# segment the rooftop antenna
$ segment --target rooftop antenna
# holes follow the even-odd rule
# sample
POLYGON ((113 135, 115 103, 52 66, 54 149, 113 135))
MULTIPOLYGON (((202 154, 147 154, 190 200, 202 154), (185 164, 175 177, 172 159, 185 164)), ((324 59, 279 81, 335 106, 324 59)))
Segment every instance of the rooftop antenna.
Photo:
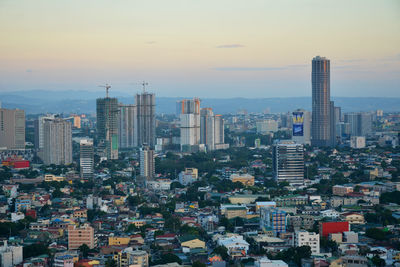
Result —
POLYGON ((145 87, 149 84, 146 82, 144 80, 142 84, 143 88, 143 93, 145 93, 145 87))
POLYGON ((99 87, 103 87, 106 88, 106 96, 108 99, 109 95, 109 90, 111 87, 111 86, 107 84, 105 85, 99 85, 99 87))

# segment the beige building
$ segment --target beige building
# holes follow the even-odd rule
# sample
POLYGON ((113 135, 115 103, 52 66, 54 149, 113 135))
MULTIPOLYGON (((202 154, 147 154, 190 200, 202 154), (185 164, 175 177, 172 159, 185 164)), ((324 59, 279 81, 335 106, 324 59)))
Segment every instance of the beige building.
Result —
POLYGON ((239 182, 246 186, 253 186, 255 181, 254 180, 254 176, 247 174, 232 174, 230 177, 230 178, 233 183, 238 182, 239 182))
POLYGON ((348 186, 336 185, 332 187, 332 193, 333 195, 344 196, 349 193, 353 192, 353 187, 348 186))
POLYGON ((67 165, 72 163, 72 127, 70 122, 61 118, 47 119, 47 117, 44 121, 44 149, 43 160, 46 165, 54 164, 59 165, 63 164, 67 165))
POLYGON ((69 225, 68 228, 68 248, 71 250, 78 249, 81 245, 86 244, 89 248, 93 249, 96 245, 94 234, 94 230, 90 225, 86 224, 81 227, 78 228, 74 225, 69 225))
POLYGON ((65 180, 65 177, 61 176, 56 176, 52 174, 46 174, 44 177, 44 181, 47 182, 51 182, 55 181, 57 182, 61 182, 65 180))
POLYGON ((149 266, 149 256, 147 252, 142 250, 136 250, 131 247, 129 247, 121 251, 116 255, 115 254, 114 259, 117 263, 117 267, 145 267, 149 266))
POLYGON ((191 236, 187 237, 183 236, 184 237, 180 237, 181 245, 181 247, 190 248, 190 249, 199 248, 205 248, 205 242, 197 238, 189 237, 191 236))
POLYGON ((8 109, 0 108, 0 148, 11 149, 25 149, 25 113, 23 110, 15 109, 14 110, 8 109))
POLYGON ((247 211, 246 207, 227 207, 225 211, 225 217, 228 219, 232 219, 238 217, 242 218, 247 219, 247 211))
POLYGON ((130 241, 130 237, 122 237, 114 236, 110 236, 108 239, 108 245, 111 246, 128 245, 130 241))
POLYGON ((362 214, 350 212, 345 213, 341 214, 342 219, 349 222, 351 224, 363 224, 365 223, 364 216, 362 214))

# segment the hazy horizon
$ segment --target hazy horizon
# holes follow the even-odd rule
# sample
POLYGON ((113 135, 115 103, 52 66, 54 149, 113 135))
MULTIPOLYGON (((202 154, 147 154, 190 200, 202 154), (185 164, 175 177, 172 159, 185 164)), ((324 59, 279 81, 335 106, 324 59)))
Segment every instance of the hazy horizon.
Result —
POLYGON ((331 60, 331 95, 347 97, 373 97, 377 96, 400 97, 400 2, 395 0, 381 1, 368 0, 290 1, 229 1, 159 0, 112 2, 103 0, 69 1, 23 0, 19 1, 3 0, 0 4, 0 32, 2 39, 0 46, 0 92, 22 90, 99 90, 98 85, 108 83, 114 87, 110 91, 136 92, 141 90, 140 83, 145 79, 149 84, 148 90, 161 97, 177 96, 219 98, 242 97, 254 98, 283 97, 306 97, 311 95, 311 61, 314 56, 324 56, 331 60))

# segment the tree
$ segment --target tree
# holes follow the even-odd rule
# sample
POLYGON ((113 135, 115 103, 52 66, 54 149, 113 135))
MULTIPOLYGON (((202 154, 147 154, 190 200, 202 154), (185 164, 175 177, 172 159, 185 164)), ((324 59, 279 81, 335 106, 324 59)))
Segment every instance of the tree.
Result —
POLYGON ((117 267, 117 262, 111 258, 108 258, 105 264, 106 267, 117 267))
POLYGON ((193 261, 192 267, 206 267, 206 264, 203 263, 199 261, 195 261, 194 263, 193 261))
POLYGON ((383 230, 376 228, 370 228, 366 230, 366 236, 367 236, 376 240, 385 240, 386 236, 386 234, 383 230))
POLYGON ((226 247, 224 246, 218 246, 214 249, 213 253, 221 256, 222 259, 226 261, 229 259, 229 256, 227 252, 228 251, 226 247))
POLYGON ((180 264, 182 264, 182 260, 177 256, 174 254, 170 253, 166 253, 166 254, 161 255, 160 260, 156 261, 156 265, 171 263, 176 262, 180 264))
POLYGON ((23 247, 23 259, 28 258, 45 254, 49 254, 49 250, 47 245, 40 243, 36 244, 34 244, 23 247))
POLYGON ((379 267, 383 267, 387 265, 386 264, 385 260, 380 258, 379 256, 375 255, 371 260, 374 265, 379 267))
POLYGON ((85 244, 84 244, 79 247, 79 251, 81 252, 83 257, 86 258, 88 255, 90 248, 85 244))

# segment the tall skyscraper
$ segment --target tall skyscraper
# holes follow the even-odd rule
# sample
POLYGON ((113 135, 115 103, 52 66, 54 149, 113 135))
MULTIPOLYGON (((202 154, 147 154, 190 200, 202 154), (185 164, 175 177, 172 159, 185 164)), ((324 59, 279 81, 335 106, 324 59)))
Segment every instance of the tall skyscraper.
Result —
POLYGON ((214 139, 215 149, 225 149, 229 147, 229 144, 225 144, 224 141, 224 120, 221 115, 218 114, 214 116, 214 139))
POLYGON ((140 151, 140 176, 145 177, 147 181, 148 180, 152 180, 154 178, 155 174, 155 159, 154 150, 153 150, 148 146, 143 146, 140 151))
POLYGON ((346 113, 344 116, 345 123, 348 123, 350 126, 350 135, 353 136, 367 136, 371 134, 372 130, 372 114, 368 113, 360 112, 356 113, 346 113))
POLYGON ((55 117, 55 115, 49 115, 49 114, 44 116, 40 116, 35 120, 34 124, 35 140, 35 148, 38 150, 43 150, 44 146, 44 122, 46 118, 49 119, 54 119, 55 117))
POLYGON ((66 165, 72 163, 72 126, 71 122, 70 122, 58 117, 53 118, 46 118, 44 121, 44 143, 43 160, 46 165, 54 164, 59 165, 63 164, 66 165))
POLYGON ((13 149, 25 149, 25 114, 24 110, 14 109, 8 109, 0 108, 0 148, 13 149))
POLYGON ((311 143, 311 115, 309 111, 298 109, 292 113, 292 140, 295 142, 299 144, 310 145, 311 143))
POLYGON ((126 105, 120 104, 119 107, 119 148, 130 148, 138 146, 137 141, 136 129, 137 127, 137 109, 136 105, 126 105))
POLYGON ((195 99, 180 100, 181 107, 180 122, 180 130, 181 138, 180 136, 181 150, 184 151, 188 151, 188 152, 192 151, 199 146, 200 142, 200 99, 194 98, 195 99))
POLYGON ((335 110, 334 101, 330 101, 330 117, 329 121, 330 135, 330 142, 329 146, 333 147, 336 146, 336 119, 335 114, 336 114, 335 110))
POLYGON ((205 145, 208 151, 214 150, 215 148, 215 121, 213 112, 211 108, 202 108, 200 112, 200 143, 205 145))
POLYGON ((94 155, 93 140, 91 139, 82 139, 80 142, 80 174, 82 179, 91 179, 93 178, 94 168, 94 155))
POLYGON ((292 185, 303 185, 304 181, 304 148, 302 144, 297 144, 291 141, 281 141, 274 144, 273 149, 273 166, 274 176, 277 182, 281 182, 285 181, 292 185))
POLYGON ((108 97, 102 98, 98 98, 96 102, 97 120, 97 133, 99 141, 99 148, 102 152, 103 156, 107 157, 107 159, 118 159, 118 125, 119 117, 118 102, 117 98, 112 98, 108 97))
POLYGON ((330 61, 323 57, 318 56, 312 59, 312 139, 311 141, 313 146, 332 146, 331 131, 331 125, 332 123, 330 114, 331 112, 330 89, 330 61))
POLYGON ((147 145, 154 149, 155 143, 155 129, 156 125, 155 114, 155 96, 153 93, 149 93, 144 91, 143 93, 137 94, 135 98, 137 110, 137 125, 136 130, 137 142, 137 146, 147 145))

